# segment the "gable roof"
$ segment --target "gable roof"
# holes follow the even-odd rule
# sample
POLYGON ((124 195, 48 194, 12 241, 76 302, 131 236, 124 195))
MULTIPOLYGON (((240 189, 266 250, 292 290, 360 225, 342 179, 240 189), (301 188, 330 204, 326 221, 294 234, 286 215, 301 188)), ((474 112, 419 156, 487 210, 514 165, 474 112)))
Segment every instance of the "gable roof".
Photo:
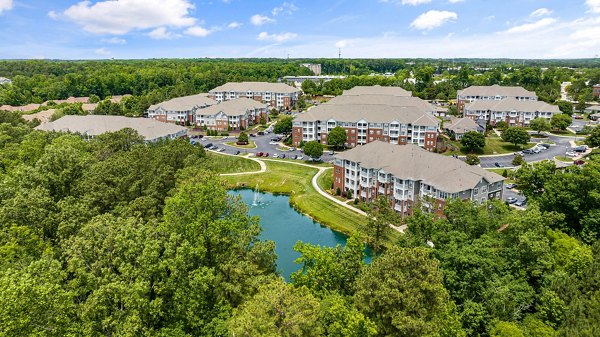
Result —
POLYGON ((261 109, 266 109, 267 105, 252 99, 242 97, 237 99, 231 100, 222 101, 222 102, 197 111, 195 115, 202 115, 209 116, 219 114, 217 113, 222 112, 229 116, 240 116, 245 114, 248 110, 261 109))
POLYGON ((417 97, 406 96, 380 95, 366 94, 360 95, 345 95, 334 97, 325 104, 332 105, 330 104, 345 105, 383 105, 399 107, 416 107, 420 109, 424 112, 432 113, 437 110, 433 105, 417 97))
POLYGON ((207 93, 202 93, 195 95, 174 98, 170 100, 150 106, 148 110, 151 111, 158 110, 156 109, 160 108, 167 111, 190 111, 194 109, 194 108, 210 106, 218 103, 214 99, 209 98, 207 93))
POLYGON ((262 92, 285 93, 299 93, 302 91, 285 83, 256 82, 228 82, 209 91, 210 93, 225 92, 242 92, 244 93, 249 91, 254 92, 262 92))
POLYGON ((376 85, 372 86, 356 86, 351 89, 343 91, 343 95, 383 95, 405 97, 411 97, 412 93, 400 87, 394 86, 385 86, 376 85))
POLYGON ((475 111, 479 110, 488 111, 486 110, 495 111, 507 111, 530 112, 545 112, 560 113, 560 109, 555 105, 551 105, 542 101, 524 101, 513 98, 507 98, 500 100, 478 100, 468 104, 464 107, 465 111, 475 111))
POLYGON ((382 170, 393 175, 398 178, 423 182, 447 193, 457 193, 474 188, 484 179, 489 183, 502 182, 505 178, 497 174, 483 169, 477 166, 471 166, 458 159, 441 155, 427 151, 413 144, 399 145, 378 141, 365 144, 336 155, 336 159, 358 162, 361 167, 382 170))
POLYGON ((444 128, 455 133, 459 134, 463 134, 470 131, 479 131, 483 128, 475 121, 469 118, 452 118, 448 124, 444 124, 444 128))
POLYGON ((458 96, 491 96, 514 97, 537 97, 536 93, 525 89, 519 86, 507 86, 494 85, 490 86, 471 86, 462 90, 458 91, 458 96))
POLYGON ((75 133, 87 134, 91 136, 96 136, 108 132, 114 132, 126 128, 130 128, 135 130, 148 141, 156 140, 161 138, 168 137, 187 131, 187 128, 170 123, 164 123, 148 118, 135 118, 119 116, 97 115, 89 115, 83 116, 73 115, 69 115, 52 122, 45 123, 38 126, 34 129, 45 131, 55 131, 59 132, 63 131, 75 133))
POLYGON ((372 123, 386 123, 394 121, 404 124, 412 123, 422 126, 432 126, 437 127, 439 124, 439 120, 418 108, 413 106, 405 106, 369 105, 368 104, 354 105, 323 104, 312 108, 306 112, 297 116, 294 121, 324 121, 332 119, 341 122, 357 122, 361 120, 365 120, 372 123))

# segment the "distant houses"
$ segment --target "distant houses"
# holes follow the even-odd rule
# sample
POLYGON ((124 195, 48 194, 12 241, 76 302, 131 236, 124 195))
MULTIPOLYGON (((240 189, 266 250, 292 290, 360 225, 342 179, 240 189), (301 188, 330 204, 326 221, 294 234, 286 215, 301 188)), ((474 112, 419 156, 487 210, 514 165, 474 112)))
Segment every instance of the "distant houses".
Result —
POLYGON ((457 106, 459 111, 462 111, 465 105, 477 101, 499 101, 505 99, 513 99, 519 101, 537 101, 538 99, 536 93, 517 86, 505 86, 493 85, 491 86, 471 86, 457 92, 457 106))
POLYGON ((555 105, 551 105, 542 101, 524 100, 518 100, 514 98, 506 98, 499 100, 478 100, 466 105, 463 112, 465 117, 475 120, 482 119, 493 125, 501 121, 505 122, 510 126, 528 126, 533 119, 538 118, 544 118, 549 122, 553 115, 561 113, 560 109, 555 105))
POLYGON ((433 153, 411 144, 398 146, 386 142, 376 141, 338 154, 334 158, 334 189, 339 189, 344 194, 365 202, 371 202, 380 196, 388 198, 394 210, 404 215, 412 215, 415 208, 421 206, 438 215, 443 215, 443 209, 448 199, 470 200, 480 203, 493 199, 502 200, 504 177, 476 166, 471 166, 458 159, 433 153))
POLYGON ((269 120, 269 110, 266 104, 247 98, 239 98, 234 100, 224 101, 196 111, 196 125, 207 129, 221 131, 228 131, 233 130, 237 131, 244 130, 263 121, 266 124, 269 120))
POLYGON ((194 124, 196 120, 196 113, 199 109, 203 109, 219 103, 213 99, 208 97, 207 93, 200 94, 176 98, 150 106, 147 112, 147 117, 163 122, 167 122, 181 124, 194 124))
POLYGON ((94 137, 109 132, 115 132, 127 128, 135 129, 147 142, 153 142, 165 139, 172 139, 187 136, 187 128, 173 124, 160 122, 152 119, 144 118, 135 118, 119 116, 95 115, 77 116, 79 115, 69 115, 61 118, 55 121, 42 124, 36 127, 35 130, 62 132, 78 133, 86 137, 94 137))
POLYGON ((252 82, 230 82, 209 91, 208 97, 219 102, 236 99, 244 97, 265 103, 274 108, 281 109, 290 109, 298 100, 301 94, 301 90, 284 83, 252 82))

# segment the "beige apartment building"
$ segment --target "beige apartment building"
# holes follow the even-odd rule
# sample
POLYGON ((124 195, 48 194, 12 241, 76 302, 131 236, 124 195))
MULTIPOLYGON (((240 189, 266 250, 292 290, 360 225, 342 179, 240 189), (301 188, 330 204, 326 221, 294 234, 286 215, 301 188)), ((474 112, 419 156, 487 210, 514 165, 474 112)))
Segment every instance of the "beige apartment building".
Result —
POLYGON ((205 92, 200 94, 176 98, 150 106, 147 112, 147 117, 153 119, 163 122, 167 122, 179 124, 194 124, 196 121, 196 112, 201 109, 217 104, 218 102, 208 97, 209 96, 205 92))
POLYGON ((240 98, 234 100, 224 101, 206 108, 197 110, 196 115, 196 125, 202 127, 212 130, 223 131, 235 130, 237 131, 246 129, 250 126, 260 123, 261 117, 267 123, 269 119, 268 115, 269 111, 267 105, 248 98, 240 98))
POLYGON ((254 82, 230 82, 209 91, 209 97, 219 102, 241 98, 243 97, 266 103, 271 107, 281 109, 290 109, 296 103, 300 96, 301 90, 286 84, 282 83, 254 82))
POLYGON ((551 105, 542 101, 526 100, 518 100, 514 98, 506 98, 501 100, 479 100, 465 105, 463 112, 464 117, 476 120, 483 119, 492 126, 501 121, 505 122, 510 126, 528 126, 533 119, 538 118, 544 118, 549 122, 553 115, 561 113, 560 109, 555 105, 551 105))
POLYGON ((538 98, 535 92, 530 91, 518 86, 505 86, 494 85, 490 86, 472 86, 457 92, 457 106, 459 111, 463 111, 464 106, 469 103, 482 100, 493 101, 499 101, 504 99, 511 98, 520 101, 537 101, 538 98))

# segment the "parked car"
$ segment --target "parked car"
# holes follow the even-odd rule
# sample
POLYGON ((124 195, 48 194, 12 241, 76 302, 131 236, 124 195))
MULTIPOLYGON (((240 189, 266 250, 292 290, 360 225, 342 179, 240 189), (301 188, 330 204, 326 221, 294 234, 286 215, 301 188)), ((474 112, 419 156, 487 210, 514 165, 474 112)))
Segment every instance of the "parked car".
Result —
POLYGON ((302 155, 300 155, 295 159, 299 160, 303 160, 304 158, 304 156, 302 155))
POLYGON ((334 155, 335 153, 332 149, 329 153, 329 155, 334 155))
POLYGON ((535 154, 540 153, 541 151, 539 148, 535 147, 530 150, 535 154))
POLYGON ((506 203, 511 204, 512 204, 516 203, 518 199, 514 197, 507 197, 506 199, 506 203))
POLYGON ((566 151, 566 156, 573 157, 577 157, 578 155, 577 153, 572 151, 568 151, 567 153, 566 151))
POLYGON ((533 150, 529 149, 526 149, 520 152, 524 153, 522 154, 534 154, 533 150))
POLYGON ((497 167, 501 167, 499 168, 504 167, 504 165, 498 162, 496 162, 493 164, 497 167))
POLYGON ((261 136, 266 134, 265 133, 264 131, 260 131, 256 133, 261 136))
POLYGON ((527 200, 525 199, 520 199, 522 200, 517 200, 514 204, 519 207, 523 207, 527 205, 527 200))
POLYGON ((256 156, 261 157, 263 156, 263 152, 258 152, 257 151, 256 156))
POLYGON ((507 190, 508 189, 512 189, 516 187, 517 185, 513 183, 510 183, 506 185, 507 190))
POLYGON ((263 156, 268 158, 270 155, 268 152, 263 155, 263 156))
POLYGON ((285 159, 286 157, 286 155, 285 154, 281 154, 280 157, 281 159, 285 159))
POLYGON ((572 149, 575 152, 585 152, 587 150, 587 146, 585 145, 581 145, 583 146, 578 146, 572 149))
POLYGON ((204 148, 210 148, 214 145, 212 143, 208 143, 204 145, 204 148))
POLYGON ((220 152, 225 152, 225 148, 221 148, 217 150, 220 152))
POLYGON ((296 160, 298 156, 296 155, 294 155, 290 158, 296 160))
POLYGON ((585 161, 581 160, 575 160, 574 163, 576 165, 581 165, 585 164, 585 161))
POLYGON ((256 134, 252 133, 248 136, 252 137, 256 137, 256 134))
POLYGON ((240 154, 240 151, 238 150, 233 154, 238 155, 240 154))
POLYGON ((546 149, 550 148, 551 145, 546 143, 542 143, 538 144, 538 147, 544 147, 546 149))
POLYGON ((274 153, 272 157, 274 158, 278 158, 280 156, 276 153, 274 153))
POLYGON ((269 144, 272 145, 276 145, 279 143, 275 141, 270 141, 269 144))

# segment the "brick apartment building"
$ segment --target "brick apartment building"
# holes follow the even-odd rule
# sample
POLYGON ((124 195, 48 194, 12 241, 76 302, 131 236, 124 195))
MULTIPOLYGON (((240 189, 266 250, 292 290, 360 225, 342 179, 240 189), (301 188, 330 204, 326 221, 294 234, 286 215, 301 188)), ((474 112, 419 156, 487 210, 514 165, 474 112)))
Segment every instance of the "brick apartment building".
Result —
POLYGON ((372 87, 358 87, 345 91, 343 95, 334 98, 327 103, 317 106, 298 116, 293 120, 292 142, 295 146, 299 146, 301 142, 316 141, 326 144, 328 134, 334 127, 339 126, 346 130, 348 137, 346 147, 353 147, 362 145, 378 140, 396 144, 416 144, 428 150, 435 149, 439 132, 439 120, 432 116, 436 108, 417 97, 410 97, 410 92, 398 87, 386 87, 374 86, 372 87))
POLYGON ((463 111, 464 117, 476 120, 482 119, 493 125, 501 121, 505 122, 510 126, 528 126, 533 119, 538 118, 544 118, 549 122, 553 115, 561 113, 560 109, 555 105, 551 105, 542 101, 524 100, 518 100, 514 98, 507 98, 500 100, 479 100, 465 105, 463 111))
POLYGON ((269 111, 267 105, 248 98, 237 98, 239 99, 225 101, 208 107, 203 109, 197 110, 196 115, 196 125, 202 127, 213 130, 222 131, 234 130, 238 131, 247 129, 248 127, 259 123, 262 117, 266 123, 269 119, 268 115, 269 111))
POLYGON ((281 83, 253 82, 230 82, 209 91, 209 97, 219 102, 246 97, 268 104, 271 107, 282 109, 290 109, 297 101, 302 91, 287 84, 281 83))
POLYGON ((452 199, 470 200, 483 203, 489 200, 502 198, 504 177, 476 166, 470 166, 458 159, 429 152, 414 145, 397 146, 386 142, 377 141, 337 154, 334 158, 334 189, 338 188, 345 193, 351 192, 352 196, 368 203, 383 195, 388 197, 393 208, 403 216, 411 215, 417 203, 434 213, 441 216, 447 200, 452 199))
POLYGON ((494 85, 490 86, 472 86, 457 92, 457 109, 462 112, 465 105, 477 101, 484 100, 499 101, 508 98, 512 98, 519 101, 537 101, 538 99, 536 93, 517 86, 505 86, 494 85))
POLYGON ((199 109, 203 109, 209 106, 217 104, 218 102, 208 97, 207 93, 200 94, 176 98, 150 106, 147 112, 147 117, 163 122, 168 122, 180 124, 188 123, 192 124, 196 122, 196 113, 199 109))

